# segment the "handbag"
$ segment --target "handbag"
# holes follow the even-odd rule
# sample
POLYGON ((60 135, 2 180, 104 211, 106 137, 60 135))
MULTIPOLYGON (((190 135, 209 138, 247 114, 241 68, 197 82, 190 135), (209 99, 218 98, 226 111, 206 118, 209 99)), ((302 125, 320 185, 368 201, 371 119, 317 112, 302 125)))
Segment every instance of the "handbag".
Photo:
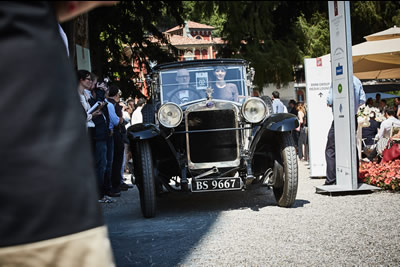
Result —
POLYGON ((391 161, 396 159, 400 159, 400 143, 394 142, 391 138, 387 144, 387 146, 382 153, 383 157, 381 162, 386 162, 391 161))

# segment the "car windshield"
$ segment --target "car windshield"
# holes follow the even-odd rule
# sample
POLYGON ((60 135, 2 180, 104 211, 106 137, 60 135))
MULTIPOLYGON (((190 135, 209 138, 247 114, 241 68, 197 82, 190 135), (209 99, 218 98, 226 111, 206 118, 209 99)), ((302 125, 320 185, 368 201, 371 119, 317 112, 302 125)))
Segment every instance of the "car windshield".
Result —
POLYGON ((212 99, 220 99, 242 103, 247 95, 245 79, 245 67, 236 65, 214 65, 212 66, 193 67, 164 70, 160 72, 160 85, 161 99, 162 103, 173 102, 180 105, 183 104, 200 99, 204 99, 207 97, 206 90, 208 88, 213 88, 212 99))

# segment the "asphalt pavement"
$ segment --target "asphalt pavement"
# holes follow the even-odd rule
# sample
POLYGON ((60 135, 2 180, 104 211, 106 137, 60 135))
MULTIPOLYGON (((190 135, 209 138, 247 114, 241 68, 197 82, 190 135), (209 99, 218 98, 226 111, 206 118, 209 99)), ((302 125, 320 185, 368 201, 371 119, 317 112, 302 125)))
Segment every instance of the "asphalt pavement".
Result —
POLYGON ((292 208, 281 208, 276 205, 272 190, 261 188, 254 190, 216 193, 172 194, 157 200, 157 216, 148 220, 142 217, 138 192, 136 187, 125 192, 112 204, 102 204, 117 267, 128 266, 400 266, 400 194, 381 191, 373 191, 339 194, 316 194, 316 187, 324 183, 323 179, 310 178, 307 162, 299 161, 299 186, 296 200, 292 208))

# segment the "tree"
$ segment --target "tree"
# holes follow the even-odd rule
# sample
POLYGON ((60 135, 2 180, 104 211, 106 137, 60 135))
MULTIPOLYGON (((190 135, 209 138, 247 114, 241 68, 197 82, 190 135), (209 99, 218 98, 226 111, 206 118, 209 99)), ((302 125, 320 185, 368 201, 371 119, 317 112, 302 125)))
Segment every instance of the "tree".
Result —
POLYGON ((303 2, 271 1, 237 1, 233 2, 221 1, 196 1, 194 11, 200 12, 200 14, 193 14, 193 16, 205 17, 210 16, 211 18, 216 11, 226 20, 221 31, 221 37, 228 43, 220 49, 218 57, 233 57, 242 58, 250 61, 251 65, 256 70, 255 83, 258 88, 262 88, 267 83, 275 83, 279 87, 293 80, 294 74, 292 68, 302 62, 304 52, 300 50, 301 44, 298 43, 299 34, 304 34, 296 28, 296 22, 298 17, 302 15, 306 18, 312 17, 313 12, 326 9, 318 2, 307 1, 303 2))
POLYGON ((113 7, 99 8, 89 13, 89 39, 90 43, 93 72, 101 76, 107 76, 120 86, 123 96, 133 96, 137 93, 134 81, 138 74, 133 71, 133 65, 136 60, 140 68, 150 69, 149 62, 156 61, 159 63, 176 60, 176 56, 177 50, 169 44, 167 40, 160 30, 164 26, 166 21, 174 25, 184 23, 181 15, 183 12, 183 6, 181 1, 122 1, 113 7), (169 47, 168 51, 161 49, 161 44, 165 44, 169 47), (147 37, 153 36, 153 40, 147 37), (153 42, 157 40, 160 42, 153 42))
MULTIPOLYGON (((149 61, 166 62, 177 60, 177 49, 170 45, 162 32, 177 25, 183 24, 183 20, 190 20, 210 25, 217 29, 213 32, 213 37, 220 37, 227 42, 218 52, 218 57, 247 59, 256 70, 255 83, 259 89, 268 83, 275 83, 278 87, 294 80, 294 67, 303 63, 305 57, 318 57, 330 52, 328 9, 328 3, 319 1, 131 1, 121 1, 117 6, 94 9, 89 15, 89 28, 91 56, 94 72, 117 80, 125 96, 133 94, 135 86, 133 80, 135 74, 132 69, 132 63, 135 59, 149 71, 149 61), (160 43, 150 42, 149 36, 154 36, 160 43), (162 49, 161 44, 168 45, 168 50, 162 49)), ((352 36, 353 45, 364 41, 364 36, 386 29, 400 23, 400 1, 350 1, 352 36)))

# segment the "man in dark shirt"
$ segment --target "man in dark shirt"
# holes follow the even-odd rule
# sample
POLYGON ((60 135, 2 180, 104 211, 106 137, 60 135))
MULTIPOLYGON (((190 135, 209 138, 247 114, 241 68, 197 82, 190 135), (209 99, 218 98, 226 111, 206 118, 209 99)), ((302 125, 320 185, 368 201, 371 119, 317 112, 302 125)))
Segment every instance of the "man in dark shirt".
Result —
POLYGON ((288 112, 297 116, 298 112, 296 108, 297 103, 296 102, 294 99, 291 99, 288 104, 289 106, 288 110, 290 111, 288 112))
POLYGON ((0 72, 2 76, 2 89, 0 95, 1 118, 3 129, 12 129, 3 133, 0 142, 0 211, 0 266, 113 266, 111 247, 98 200, 95 174, 86 126, 86 113, 79 102, 77 89, 78 83, 73 68, 65 51, 65 46, 59 32, 57 17, 60 22, 89 9, 80 9, 81 5, 98 6, 99 2, 77 1, 54 2, 42 1, 11 1, 0 3, 0 72))
POLYGON ((378 154, 370 149, 376 142, 374 139, 380 127, 380 123, 375 120, 375 113, 372 111, 370 114, 370 118, 369 123, 371 124, 367 127, 363 127, 362 130, 362 137, 364 141, 362 145, 363 154, 368 158, 363 161, 372 161, 376 156, 378 154))
POLYGON ((119 88, 115 85, 111 85, 109 90, 108 101, 114 105, 116 114, 120 119, 121 123, 113 128, 114 153, 112 164, 111 178, 112 188, 112 193, 117 194, 121 192, 121 184, 123 183, 123 179, 121 171, 123 162, 124 149, 123 132, 122 132, 124 127, 122 124, 123 120, 122 107, 119 105, 121 93, 119 88))
POLYGON ((375 120, 375 112, 371 111, 370 114, 370 118, 369 123, 371 124, 367 127, 363 127, 362 130, 362 138, 366 140, 364 140, 365 145, 373 145, 374 143, 374 139, 380 127, 380 123, 375 120))

